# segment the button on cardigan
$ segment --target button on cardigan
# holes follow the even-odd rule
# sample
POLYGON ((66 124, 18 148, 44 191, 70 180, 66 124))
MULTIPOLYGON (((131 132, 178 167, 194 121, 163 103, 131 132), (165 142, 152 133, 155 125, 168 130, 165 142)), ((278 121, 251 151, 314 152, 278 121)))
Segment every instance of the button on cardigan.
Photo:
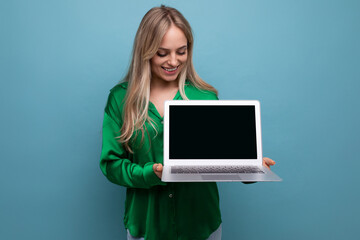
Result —
MULTIPOLYGON (((156 132, 149 123, 145 123, 147 130, 141 143, 141 132, 136 136, 135 132, 129 145, 134 153, 127 152, 117 138, 120 134, 120 130, 123 123, 122 114, 124 107, 124 100, 127 89, 127 82, 123 82, 111 89, 105 109, 103 124, 103 139, 100 166, 103 173, 109 181, 127 188, 126 195, 124 221, 125 228, 129 229, 131 235, 135 237, 143 237, 147 240, 182 240, 207 239, 211 233, 215 231, 222 222, 219 205, 219 194, 216 182, 190 182, 168 183, 162 182, 153 171, 153 163, 163 163, 163 119, 150 101, 149 105, 148 114, 155 122, 156 132)), ((198 89, 186 80, 185 93, 190 100, 214 100, 218 99, 215 93, 198 89)), ((179 90, 173 100, 182 100, 179 90)))

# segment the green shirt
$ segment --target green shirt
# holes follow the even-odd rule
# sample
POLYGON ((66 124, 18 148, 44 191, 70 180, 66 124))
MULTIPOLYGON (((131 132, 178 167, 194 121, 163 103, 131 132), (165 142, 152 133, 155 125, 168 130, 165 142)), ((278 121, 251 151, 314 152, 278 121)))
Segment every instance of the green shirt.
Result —
MULTIPOLYGON (((196 240, 207 239, 211 233, 215 231, 221 223, 218 188, 216 182, 182 183, 165 183, 154 174, 153 169, 153 163, 163 163, 163 119, 150 101, 148 112, 149 116, 155 121, 157 134, 148 122, 146 123, 147 131, 141 145, 141 132, 136 138, 133 134, 134 141, 129 144, 134 153, 132 154, 126 151, 116 138, 120 135, 120 131, 122 124, 122 114, 124 106, 124 100, 127 88, 127 82, 123 82, 111 89, 105 109, 103 124, 103 140, 100 167, 105 176, 113 183, 127 187, 124 221, 125 228, 129 229, 131 235, 135 237, 143 237, 147 240, 196 240)), ((185 95, 192 100, 214 100, 218 99, 215 93, 209 91, 199 90, 188 82, 185 86, 185 95)), ((179 90, 173 100, 182 100, 179 90)))

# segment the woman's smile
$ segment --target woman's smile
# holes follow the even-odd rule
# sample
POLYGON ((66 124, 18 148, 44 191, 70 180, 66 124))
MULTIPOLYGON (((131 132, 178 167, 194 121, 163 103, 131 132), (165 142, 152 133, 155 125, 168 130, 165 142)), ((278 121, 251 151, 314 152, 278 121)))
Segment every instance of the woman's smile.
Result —
POLYGON ((171 68, 164 67, 160 67, 163 68, 165 73, 168 74, 170 74, 171 75, 176 73, 178 68, 180 67, 179 66, 171 68))

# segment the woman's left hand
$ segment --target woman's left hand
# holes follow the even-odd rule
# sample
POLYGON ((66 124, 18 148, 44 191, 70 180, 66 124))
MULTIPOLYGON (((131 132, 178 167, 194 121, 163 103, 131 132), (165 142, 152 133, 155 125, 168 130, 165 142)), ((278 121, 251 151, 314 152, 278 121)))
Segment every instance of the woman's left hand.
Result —
POLYGON ((265 157, 263 159, 263 166, 268 167, 266 168, 270 169, 270 166, 275 165, 275 161, 272 160, 272 159, 265 157))

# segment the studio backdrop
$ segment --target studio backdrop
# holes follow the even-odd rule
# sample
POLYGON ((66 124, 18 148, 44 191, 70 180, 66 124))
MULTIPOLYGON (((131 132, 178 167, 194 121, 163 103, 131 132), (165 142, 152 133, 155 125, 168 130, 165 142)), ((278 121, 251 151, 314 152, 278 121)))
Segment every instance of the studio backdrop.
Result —
POLYGON ((360 2, 349 0, 253 0, 207 1, 203 0, 161 1, 77 0, 71 1, 15 0, 0 2, 0 107, 1 111, 0 126, 0 239, 125 239, 126 233, 123 225, 125 188, 111 183, 104 177, 99 167, 103 113, 109 90, 124 77, 129 64, 134 36, 142 17, 150 8, 164 4, 178 9, 189 21, 193 29, 195 39, 194 52, 194 65, 199 75, 218 90, 220 99, 257 100, 261 101, 263 144, 264 155, 275 160, 274 171, 283 178, 283 182, 254 184, 230 183, 219 184, 223 226, 223 239, 277 239, 356 239, 359 235, 360 196, 358 171, 360 164, 358 157, 359 138, 360 44, 360 2))

